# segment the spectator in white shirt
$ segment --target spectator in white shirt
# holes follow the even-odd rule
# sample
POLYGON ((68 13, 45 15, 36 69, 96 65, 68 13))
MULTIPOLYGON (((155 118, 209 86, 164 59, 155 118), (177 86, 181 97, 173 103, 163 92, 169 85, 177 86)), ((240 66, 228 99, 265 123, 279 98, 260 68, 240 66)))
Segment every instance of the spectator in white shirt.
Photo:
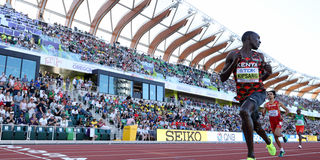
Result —
POLYGON ((139 135, 140 137, 141 135, 142 141, 144 141, 146 137, 144 133, 144 130, 143 130, 141 125, 140 124, 137 130, 137 131, 139 135))
POLYGON ((9 78, 9 86, 12 87, 14 86, 15 81, 12 75, 10 75, 9 78))
POLYGON ((4 103, 5 103, 7 108, 6 109, 6 110, 10 110, 9 109, 13 103, 13 99, 11 95, 10 96, 10 92, 6 92, 6 94, 4 98, 4 103))
POLYGON ((30 100, 28 104, 27 105, 29 116, 29 117, 33 117, 32 116, 35 112, 36 104, 34 103, 34 99, 32 98, 30 98, 30 100))
POLYGON ((75 77, 72 82, 73 86, 73 89, 77 89, 76 88, 77 79, 75 77))
POLYGON ((46 116, 47 115, 43 114, 42 118, 40 118, 39 122, 41 126, 47 126, 47 121, 46 116))
POLYGON ((75 97, 72 103, 72 106, 76 106, 77 102, 75 97))
POLYGON ((4 106, 3 103, 0 107, 0 114, 5 115, 6 113, 5 108, 4 110, 4 106))
POLYGON ((6 82, 7 78, 4 72, 2 72, 2 74, 0 78, 1 83, 2 82, 6 82))
POLYGON ((48 97, 46 93, 44 92, 46 91, 42 91, 40 94, 40 98, 45 99, 49 98, 48 97))
POLYGON ((54 101, 50 104, 50 109, 53 109, 57 108, 58 104, 57 105, 56 100, 52 100, 54 101))
POLYGON ((51 110, 48 110, 46 114, 46 117, 50 118, 50 117, 54 115, 51 113, 51 110))
POLYGON ((79 109, 78 108, 76 109, 77 108, 73 108, 71 112, 74 117, 77 117, 79 113, 79 109))
POLYGON ((23 99, 20 103, 20 111, 24 113, 22 114, 26 114, 27 110, 28 111, 26 99, 23 99))
POLYGON ((4 102, 4 97, 5 97, 3 93, 3 91, 4 90, 0 89, 0 102, 4 102))
POLYGON ((62 120, 60 122, 60 126, 63 127, 68 127, 68 121, 67 121, 65 116, 62 116, 62 120))

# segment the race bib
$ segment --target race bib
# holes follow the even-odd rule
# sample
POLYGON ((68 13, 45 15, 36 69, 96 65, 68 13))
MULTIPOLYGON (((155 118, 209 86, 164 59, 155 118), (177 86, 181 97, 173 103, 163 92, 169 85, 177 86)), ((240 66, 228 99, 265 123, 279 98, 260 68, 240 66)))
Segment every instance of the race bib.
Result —
POLYGON ((276 110, 270 110, 269 113, 270 118, 271 117, 275 117, 278 116, 278 111, 276 110))
POLYGON ((249 83, 255 82, 259 82, 259 72, 258 68, 237 68, 237 82, 243 82, 241 83, 247 82, 251 82, 249 83))
POLYGON ((304 121, 300 119, 298 121, 297 119, 297 124, 300 125, 304 125, 304 121))

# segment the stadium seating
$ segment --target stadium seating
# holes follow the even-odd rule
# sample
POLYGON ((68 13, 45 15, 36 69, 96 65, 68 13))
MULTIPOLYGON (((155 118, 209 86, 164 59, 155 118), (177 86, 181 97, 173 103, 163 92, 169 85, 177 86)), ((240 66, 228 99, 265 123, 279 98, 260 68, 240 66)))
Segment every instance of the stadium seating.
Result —
POLYGON ((74 138, 74 129, 72 128, 66 128, 67 138, 67 140, 73 140, 74 138))
POLYGON ((28 127, 24 126, 14 126, 14 140, 26 140, 27 137, 25 136, 27 135, 26 132, 27 134, 26 129, 28 127))
POLYGON ((47 135, 46 128, 44 127, 39 126, 37 127, 36 128, 37 135, 36 139, 39 140, 47 140, 47 135))
POLYGON ((47 127, 46 132, 47 130, 47 140, 53 140, 54 138, 55 133, 54 132, 54 127, 50 126, 51 127, 47 127))
POLYGON ((56 138, 54 139, 59 140, 67 140, 67 131, 66 133, 65 128, 61 127, 57 127, 56 130, 56 138))
POLYGON ((101 134, 100 129, 95 129, 95 135, 97 136, 95 140, 101 140, 101 134))
POLYGON ((85 136, 85 129, 83 128, 76 128, 76 140, 84 140, 85 136))
POLYGON ((29 140, 36 140, 36 126, 28 126, 29 140))
POLYGON ((13 138, 13 130, 12 125, 3 125, 2 128, 2 137, 1 135, 2 140, 12 140, 13 138))

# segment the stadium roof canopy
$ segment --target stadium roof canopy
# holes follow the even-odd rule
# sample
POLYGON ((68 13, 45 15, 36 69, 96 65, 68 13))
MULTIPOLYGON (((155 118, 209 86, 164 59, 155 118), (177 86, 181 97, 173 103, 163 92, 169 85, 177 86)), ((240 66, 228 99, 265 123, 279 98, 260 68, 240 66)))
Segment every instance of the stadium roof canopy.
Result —
MULTIPOLYGON (((0 0, 0 4, 10 3, 12 7, 18 11, 23 13, 34 19, 41 19, 46 22, 52 24, 56 22, 83 31, 93 34, 107 42, 120 42, 121 45, 133 48, 153 56, 160 57, 166 61, 187 65, 206 70, 219 72, 222 68, 224 64, 224 59, 229 51, 239 48, 242 44, 240 40, 240 37, 212 18, 182 0, 0 0)), ((267 61, 271 61, 274 70, 274 74, 265 83, 269 89, 274 89, 282 93, 309 98, 317 98, 320 91, 320 82, 319 78, 314 77, 302 74, 288 68, 266 54, 267 61)))

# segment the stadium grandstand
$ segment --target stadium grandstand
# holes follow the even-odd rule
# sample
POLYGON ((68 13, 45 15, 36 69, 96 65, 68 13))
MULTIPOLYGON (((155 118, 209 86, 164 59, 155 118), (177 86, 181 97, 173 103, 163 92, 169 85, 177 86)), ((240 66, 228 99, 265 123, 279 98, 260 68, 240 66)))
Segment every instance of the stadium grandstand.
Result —
MULTIPOLYGON (((235 151, 242 146, 241 154, 245 153, 244 138, 241 128, 241 119, 239 115, 239 102, 234 99, 236 92, 235 82, 232 77, 225 82, 220 82, 219 73, 224 65, 227 54, 231 51, 239 50, 242 46, 241 38, 220 23, 183 0, 0 0, 0 122, 1 126, 0 143, 1 159, 20 159, 21 155, 37 159, 57 158, 68 159, 153 159, 198 158, 222 155, 219 151, 203 152, 205 148, 215 147, 216 143, 240 143, 232 146, 221 145, 223 149, 229 147, 235 151), (123 147, 116 145, 110 149, 99 149, 99 144, 125 144, 123 147), (191 142, 196 143, 186 147, 179 144, 163 145, 169 141, 183 143, 191 142), (151 148, 140 143, 151 143, 153 151, 139 152, 151 148), (31 146, 30 144, 58 144, 60 148, 50 145, 31 146), (203 148, 195 151, 194 156, 188 154, 195 148, 203 148), (100 154, 90 152, 90 147, 96 151, 100 151, 100 154), (89 152, 75 153, 84 148, 89 152), (107 158, 101 154, 113 153, 107 158), (137 148, 125 154, 128 149, 137 148), (197 143, 193 141, 200 141, 205 144, 197 143), (75 145, 83 142, 83 146, 75 145), (181 150, 181 154, 173 152, 181 150), (205 156, 201 153, 211 155, 205 156)), ((264 83, 265 89, 278 91, 277 98, 291 111, 283 125, 292 147, 297 138, 293 116, 298 108, 302 109, 302 114, 307 117, 308 125, 304 134, 312 141, 307 148, 317 147, 320 136, 320 103, 319 99, 320 87, 320 78, 300 73, 287 67, 259 49, 273 69, 273 73, 264 83)), ((261 117, 263 128, 271 135, 269 119, 261 117)), ((256 133, 253 138, 257 142, 263 141, 256 133)), ((229 155, 226 159, 237 159, 229 155)), ((286 151, 295 153, 294 149, 286 151)), ((262 154, 262 146, 258 149, 262 154)))

